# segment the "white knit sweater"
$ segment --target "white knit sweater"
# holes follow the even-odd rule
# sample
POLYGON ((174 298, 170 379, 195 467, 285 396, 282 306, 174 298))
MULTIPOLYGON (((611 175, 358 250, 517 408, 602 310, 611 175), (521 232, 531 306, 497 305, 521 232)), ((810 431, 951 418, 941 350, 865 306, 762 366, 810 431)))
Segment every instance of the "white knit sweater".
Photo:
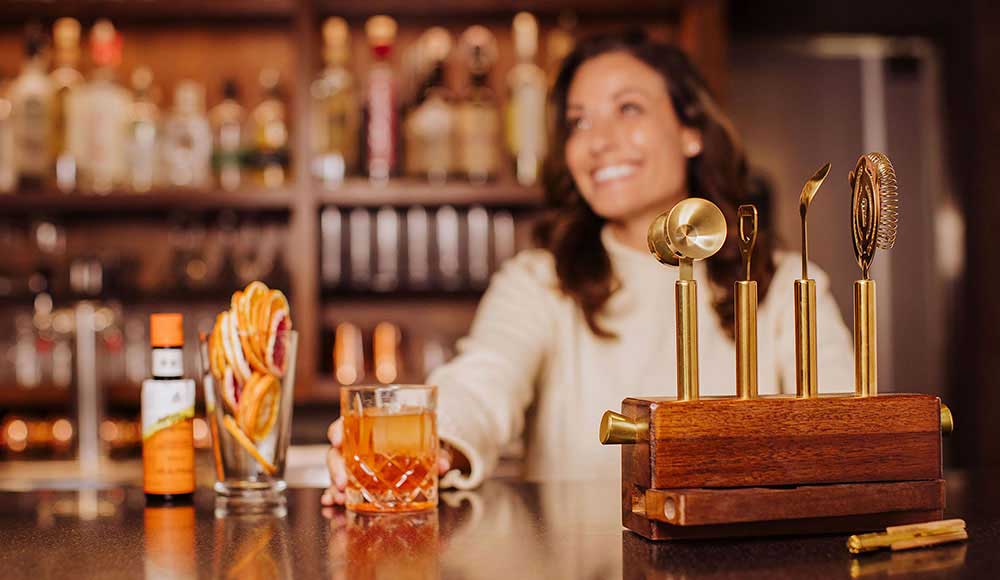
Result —
MULTIPOLYGON (((617 334, 618 339, 601 339, 592 334, 574 302, 559 291, 552 254, 542 250, 526 250, 507 262, 494 277, 480 304, 469 335, 458 342, 458 357, 433 372, 427 382, 439 386, 438 419, 440 437, 467 456, 473 469, 468 477, 453 470, 442 479, 442 485, 467 489, 479 485, 495 467, 502 449, 523 434, 525 438, 524 478, 532 479, 596 479, 620 476, 620 447, 599 444, 598 424, 605 409, 619 410, 624 397, 676 395, 674 284, 678 277, 677 269, 659 264, 650 254, 622 245, 606 227, 601 237, 622 286, 609 300, 602 320, 605 328, 617 334)), ((768 292, 758 308, 758 382, 760 394, 795 392, 793 281, 800 277, 800 260, 797 254, 781 253, 776 256, 776 272, 768 292)), ((817 284, 818 369, 821 392, 851 391, 853 387, 853 357, 851 337, 829 291, 827 276, 814 266, 809 269, 817 284)), ((698 294, 700 392, 705 395, 735 395, 735 350, 713 310, 705 263, 695 263, 698 294)))

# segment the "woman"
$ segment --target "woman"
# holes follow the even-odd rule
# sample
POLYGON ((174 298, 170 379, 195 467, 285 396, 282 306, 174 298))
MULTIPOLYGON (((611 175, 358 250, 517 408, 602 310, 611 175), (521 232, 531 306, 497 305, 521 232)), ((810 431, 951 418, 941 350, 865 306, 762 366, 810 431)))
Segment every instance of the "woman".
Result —
MULTIPOLYGON (((740 272, 740 257, 734 239, 737 206, 752 202, 746 162, 731 125, 710 97, 704 82, 680 50, 636 34, 600 36, 581 43, 565 60, 552 96, 561 124, 548 177, 548 201, 555 211, 536 231, 539 248, 520 253, 496 274, 479 307, 470 335, 458 343, 459 356, 430 375, 428 382, 439 386, 439 433, 446 451, 439 462, 443 485, 467 489, 479 485, 496 464, 502 448, 525 432, 525 477, 577 479, 619 476, 620 449, 598 444, 597 426, 604 409, 619 409, 622 398, 641 395, 672 396, 676 391, 673 287, 678 270, 658 263, 647 251, 646 232, 654 218, 688 196, 706 197, 721 208, 730 226, 730 240, 716 256, 694 266, 702 290, 698 303, 701 393, 709 395, 735 394, 733 284, 740 272), (466 469, 450 469, 452 459, 466 469)), ((764 211, 752 268, 760 289, 758 360, 760 393, 795 392, 793 280, 799 277, 799 255, 774 252, 774 239, 764 211)), ((829 292, 827 277, 812 267, 817 281, 820 385, 824 391, 850 390, 852 362, 850 336, 829 292)), ((326 504, 342 502, 346 475, 339 451, 342 434, 339 420, 331 426, 329 464, 333 484, 322 499, 326 504)))

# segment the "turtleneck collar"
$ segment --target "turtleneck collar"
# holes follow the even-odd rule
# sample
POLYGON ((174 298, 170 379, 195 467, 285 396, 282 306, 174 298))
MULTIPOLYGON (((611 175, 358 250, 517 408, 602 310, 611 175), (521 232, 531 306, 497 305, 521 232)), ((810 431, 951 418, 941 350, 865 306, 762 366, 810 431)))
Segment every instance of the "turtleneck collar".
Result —
POLYGON ((676 269, 675 266, 660 264, 651 254, 648 250, 640 250, 627 245, 615 237, 610 224, 605 224, 601 231, 601 240, 613 263, 616 268, 633 268, 656 269, 663 268, 676 269))

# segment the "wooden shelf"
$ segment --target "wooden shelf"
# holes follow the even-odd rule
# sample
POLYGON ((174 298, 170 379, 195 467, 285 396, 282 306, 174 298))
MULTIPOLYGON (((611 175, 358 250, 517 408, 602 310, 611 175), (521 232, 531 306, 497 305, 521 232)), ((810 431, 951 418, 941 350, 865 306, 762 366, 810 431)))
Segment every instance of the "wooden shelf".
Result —
MULTIPOLYGON (((59 293, 52 294, 53 304, 62 305, 83 301, 108 302, 119 302, 127 304, 175 304, 216 302, 220 304, 220 308, 228 304, 234 290, 242 287, 243 283, 235 282, 232 285, 201 290, 191 290, 181 289, 154 291, 131 290, 124 292, 107 292, 96 296, 59 293)), ((9 305, 22 305, 29 308, 32 303, 33 296, 24 294, 0 297, 0 306, 9 305)), ((274 284, 268 283, 268 285, 290 292, 292 287, 288 284, 274 284)))
POLYGON ((159 24, 167 20, 182 21, 186 23, 202 21, 225 22, 265 21, 286 22, 291 20, 296 12, 295 0, 58 0, 54 1, 36 0, 4 0, 4 9, 0 13, 0 24, 19 25, 29 20, 50 19, 65 16, 72 16, 85 21, 108 17, 116 22, 159 24))
POLYGON ((316 186, 317 198, 321 204, 348 206, 376 206, 447 205, 467 206, 474 204, 497 207, 538 207, 544 202, 541 188, 527 187, 509 182, 500 182, 481 185, 466 183, 451 182, 439 185, 413 179, 392 180, 383 185, 376 185, 363 178, 351 178, 336 189, 326 189, 316 186))
MULTIPOLYGON (((97 17, 107 17, 127 31, 126 40, 136 44, 119 74, 140 64, 151 65, 159 83, 193 77, 206 82, 225 72, 250 87, 262 65, 279 68, 284 76, 290 127, 289 153, 292 159, 286 187, 272 192, 253 188, 232 193, 214 190, 192 191, 165 188, 146 194, 118 192, 103 196, 48 192, 0 195, 0 214, 12 222, 45 217, 77 221, 97 231, 106 223, 133 232, 147 225, 132 222, 166 220, 176 212, 206 213, 229 210, 287 221, 287 268, 290 281, 282 287, 291 299, 300 334, 297 405, 337 404, 338 384, 321 370, 323 333, 345 319, 366 326, 387 319, 413 329, 414 337, 428 331, 448 341, 466 332, 481 292, 357 292, 323 288, 320 276, 320 211, 325 206, 373 208, 452 205, 461 209, 473 205, 512 210, 521 226, 545 203, 541 187, 522 187, 510 177, 481 186, 454 180, 440 186, 416 179, 398 179, 379 187, 355 176, 331 191, 314 182, 309 169, 311 108, 310 85, 320 67, 322 18, 342 15, 350 21, 356 51, 363 46, 363 19, 380 12, 399 18, 401 48, 414 41, 422 29, 436 24, 453 28, 481 22, 496 29, 501 55, 496 74, 500 76, 513 61, 509 21, 518 10, 536 13, 545 30, 567 11, 579 19, 578 35, 635 24, 677 32, 682 43, 695 54, 724 57, 723 10, 721 0, 642 0, 613 4, 591 0, 436 0, 427 3, 408 0, 53 0, 0 0, 0 47, 18 55, 24 23, 36 19, 48 27, 55 17, 76 16, 87 29, 97 17), (178 41, 186 49, 177 53, 178 41)), ((0 408, 45 409, 74 404, 73 389, 6 390, 0 384, 0 408)), ((233 288, 220 292, 131 293, 112 297, 127 303, 226 301, 233 288)), ((105 391, 109 404, 138 406, 136 387, 105 391)), ((106 239, 87 230, 80 244, 95 244, 106 239)), ((710 72, 725 69, 719 59, 708 62, 710 72)), ((365 57, 357 52, 358 75, 363 73, 365 57)), ((13 74, 13 60, 2 73, 13 74)), ((244 96, 250 105, 259 95, 244 96)), ((217 101, 209 87, 208 101, 217 101)))
POLYGON ((508 18, 521 11, 528 11, 540 16, 557 16, 565 12, 571 12, 580 17, 598 17, 619 16, 634 17, 649 16, 668 20, 676 18, 686 0, 634 0, 628 3, 611 4, 600 0, 577 0, 570 2, 563 0, 434 0, 432 9, 427 3, 405 0, 369 0, 365 2, 357 2, 350 0, 316 0, 319 13, 358 18, 376 14, 388 14, 395 17, 424 18, 440 21, 446 19, 471 19, 508 18))
MULTIPOLYGON (((41 386, 29 389, 21 388, 11 385, 2 385, 0 389, 0 409, 7 410, 34 409, 56 409, 72 407, 76 402, 76 392, 75 387, 62 388, 51 386, 41 386)), ((115 406, 139 406, 139 387, 134 385, 115 385, 104 388, 102 395, 106 403, 115 406)))
POLYGON ((177 211, 204 211, 225 209, 288 212, 291 205, 291 189, 267 190, 245 190, 232 192, 166 189, 142 193, 113 193, 105 195, 47 193, 49 192, 8 194, 0 195, 0 214, 81 214, 144 214, 177 211))

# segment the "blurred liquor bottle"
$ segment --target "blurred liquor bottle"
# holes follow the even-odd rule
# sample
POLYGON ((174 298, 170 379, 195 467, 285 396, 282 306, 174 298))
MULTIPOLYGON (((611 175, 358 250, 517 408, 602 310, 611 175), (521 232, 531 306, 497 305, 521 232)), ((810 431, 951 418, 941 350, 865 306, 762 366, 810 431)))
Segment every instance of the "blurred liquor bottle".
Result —
POLYGON ((129 186, 132 191, 142 193, 147 192, 160 182, 159 155, 159 141, 161 137, 160 120, 160 111, 153 95, 153 75, 149 67, 138 67, 132 72, 131 83, 134 93, 134 100, 131 107, 128 138, 129 162, 129 186))
POLYGON ((398 131, 397 110, 397 90, 395 77, 389 58, 396 37, 397 25, 393 19, 387 16, 380 15, 371 17, 366 23, 365 29, 369 44, 373 52, 374 61, 368 73, 365 109, 365 120, 366 166, 369 179, 376 183, 383 183, 396 172, 397 164, 398 131))
POLYGON ((25 41, 25 59, 21 74, 12 82, 9 93, 13 111, 16 165, 19 178, 18 188, 22 190, 36 190, 41 188, 50 173, 52 165, 51 146, 54 92, 52 83, 47 74, 47 64, 43 55, 44 37, 41 30, 33 26, 28 29, 25 41))
POLYGON ((391 384, 397 382, 402 374, 402 357, 401 346, 402 334, 399 326, 391 322, 383 321, 375 326, 372 337, 373 362, 375 378, 380 384, 391 384))
POLYGON ((476 25, 468 28, 462 35, 460 42, 461 50, 468 68, 470 80, 466 96, 458 108, 457 145, 459 149, 458 159, 461 170, 471 182, 479 184, 485 183, 497 175, 500 163, 500 127, 499 110, 496 96, 489 85, 489 76, 497 58, 497 44, 494 35, 484 27, 476 25))
POLYGON ((57 187, 64 192, 69 192, 76 188, 77 172, 77 163, 68 146, 68 101, 70 93, 83 84, 84 78, 79 69, 81 27, 79 22, 72 18, 59 18, 53 25, 53 60, 54 68, 50 74, 50 78, 53 88, 51 154, 55 162, 55 179, 57 187))
POLYGON ((445 63, 453 45, 451 35, 442 27, 435 27, 426 31, 418 40, 415 57, 418 81, 417 93, 404 122, 405 144, 404 160, 407 174, 426 178, 433 183, 443 183, 454 169, 453 154, 453 135, 455 111, 453 96, 445 85, 445 63))
POLYGON ((16 148, 13 114, 13 107, 11 101, 5 97, 6 91, 6 86, 0 82, 0 194, 13 192, 16 186, 17 176, 17 171, 15 154, 16 148))
POLYGON ((513 157, 515 173, 518 182, 527 187, 537 184, 540 167, 546 151, 546 134, 545 113, 547 88, 545 74, 535 63, 538 44, 538 27, 536 19, 529 13, 523 12, 516 15, 513 22, 514 47, 518 63, 508 73, 507 81, 509 93, 506 120, 506 131, 508 148, 513 157))
POLYGON ((205 110, 205 87, 196 81, 186 80, 179 82, 175 89, 173 111, 164 126, 164 174, 170 185, 179 187, 206 188, 210 185, 211 176, 212 136, 205 110))
POLYGON ((90 40, 91 58, 95 67, 90 80, 78 89, 70 92, 67 104, 67 136, 70 152, 76 160, 79 171, 79 185, 86 191, 103 194, 126 185, 128 170, 127 141, 131 94, 116 81, 116 70, 121 61, 122 49, 122 39, 109 20, 101 19, 96 22, 91 30, 90 40))
POLYGON ((218 185, 223 189, 229 191, 237 190, 243 180, 243 161, 241 157, 241 151, 243 144, 243 126, 245 122, 245 110, 239 102, 239 88, 234 79, 227 79, 223 84, 223 100, 210 110, 209 115, 213 136, 213 144, 212 165, 218 185))
POLYGON ((286 106, 282 98, 279 70, 274 69, 263 69, 259 76, 259 83, 265 96, 264 100, 255 107, 250 115, 251 131, 254 147, 254 164, 256 181, 265 187, 270 188, 280 187, 285 183, 288 163, 288 130, 286 106))
POLYGON ((344 178, 357 170, 358 152, 359 111, 353 75, 347 67, 350 54, 350 34, 347 22, 341 18, 329 18, 324 23, 322 32, 324 44, 323 56, 326 66, 311 86, 311 92, 317 117, 314 122, 313 145, 314 149, 313 174, 327 188, 337 187, 344 178))
MULTIPOLYGON (((547 87, 550 93, 565 59, 574 48, 575 42, 573 31, 575 20, 572 16, 562 15, 559 19, 558 26, 549 30, 546 36, 546 49, 544 70, 547 78, 547 87)), ((555 134, 556 123, 562 121, 555 119, 555 109, 552 102, 548 100, 546 109, 547 125, 548 134, 555 134)))

